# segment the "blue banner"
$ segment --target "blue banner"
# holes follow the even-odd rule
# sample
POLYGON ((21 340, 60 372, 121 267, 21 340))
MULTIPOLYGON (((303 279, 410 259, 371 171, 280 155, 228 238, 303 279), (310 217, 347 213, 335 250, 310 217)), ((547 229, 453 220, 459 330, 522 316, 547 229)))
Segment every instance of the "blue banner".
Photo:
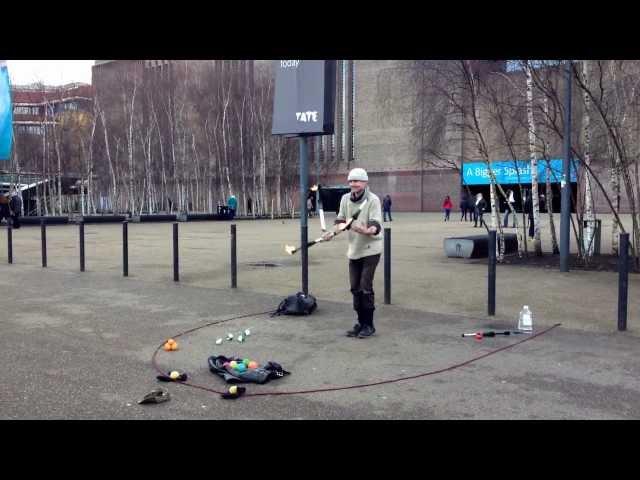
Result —
MULTIPOLYGON (((497 183, 504 184, 531 184, 531 174, 530 161, 524 161, 497 161, 491 162, 491 168, 496 179, 497 183)), ((471 162, 463 164, 463 184, 468 185, 481 185, 490 184, 490 176, 488 167, 486 162, 471 162)), ((562 178, 563 166, 563 159, 551 159, 549 162, 551 167, 550 178, 550 183, 560 183, 562 178)), ((546 182, 546 173, 547 161, 539 159, 537 163, 538 171, 538 182, 542 183, 546 182)), ((570 163, 570 172, 571 182, 576 182, 577 178, 576 171, 570 163)))
POLYGON ((12 115, 11 94, 8 71, 5 61, 0 60, 0 161, 10 159, 12 139, 12 115))

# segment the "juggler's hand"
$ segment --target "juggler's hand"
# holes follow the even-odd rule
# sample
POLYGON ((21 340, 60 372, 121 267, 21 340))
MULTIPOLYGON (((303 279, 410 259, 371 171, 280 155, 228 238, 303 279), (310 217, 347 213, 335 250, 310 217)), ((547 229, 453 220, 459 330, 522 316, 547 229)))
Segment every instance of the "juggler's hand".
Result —
POLYGON ((331 241, 334 236, 333 232, 326 232, 322 235, 322 239, 325 241, 331 241))
POLYGON ((354 232, 359 233, 365 235, 370 235, 374 233, 375 231, 375 227, 366 227, 363 225, 359 223, 354 223, 351 228, 354 232))

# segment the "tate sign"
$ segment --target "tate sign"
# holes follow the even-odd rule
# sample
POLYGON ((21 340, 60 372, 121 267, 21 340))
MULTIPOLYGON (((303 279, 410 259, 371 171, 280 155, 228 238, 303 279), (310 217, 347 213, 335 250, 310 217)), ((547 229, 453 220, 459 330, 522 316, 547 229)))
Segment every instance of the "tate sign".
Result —
POLYGON ((329 135, 334 134, 336 71, 336 60, 276 60, 275 65, 276 77, 273 116, 272 135, 296 135, 300 136, 329 135))

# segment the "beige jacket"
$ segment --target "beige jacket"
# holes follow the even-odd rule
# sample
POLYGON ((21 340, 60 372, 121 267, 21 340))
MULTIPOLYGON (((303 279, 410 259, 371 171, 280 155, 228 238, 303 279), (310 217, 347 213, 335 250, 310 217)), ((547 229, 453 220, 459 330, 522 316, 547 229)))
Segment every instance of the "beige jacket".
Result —
POLYGON ((354 232, 350 229, 347 232, 349 245, 347 255, 349 259, 353 260, 382 253, 383 249, 383 240, 381 203, 379 197, 371 192, 367 186, 363 196, 359 201, 354 203, 350 198, 350 193, 343 195, 341 199, 339 212, 335 222, 340 223, 345 221, 353 216, 362 205, 365 199, 367 200, 359 214, 358 218, 355 222, 359 223, 366 226, 376 226, 380 229, 376 235, 365 235, 354 232))

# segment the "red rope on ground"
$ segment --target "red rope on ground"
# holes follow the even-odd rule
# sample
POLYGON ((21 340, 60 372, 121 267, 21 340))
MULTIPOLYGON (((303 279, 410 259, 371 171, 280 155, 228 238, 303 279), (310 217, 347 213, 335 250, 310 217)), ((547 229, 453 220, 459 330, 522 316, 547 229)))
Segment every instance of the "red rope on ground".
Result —
MULTIPOLYGON (((460 363, 448 367, 419 374, 364 384, 336 387, 328 387, 317 389, 313 389, 293 391, 273 391, 250 393, 246 393, 244 397, 267 396, 292 395, 306 394, 362 388, 405 381, 450 371, 511 348, 540 336, 561 325, 562 324, 558 323, 537 333, 528 336, 522 340, 513 343, 493 350, 460 363)), ((272 310, 267 312, 253 313, 209 323, 186 331, 176 335, 172 338, 177 338, 188 333, 210 326, 242 318, 272 313, 272 310)), ((200 385, 187 382, 175 382, 175 383, 207 391, 213 393, 222 394, 227 391, 220 391, 200 385)), ((165 375, 166 373, 158 367, 156 360, 157 353, 161 350, 164 343, 155 350, 152 359, 152 363, 155 369, 161 374, 165 375)))

